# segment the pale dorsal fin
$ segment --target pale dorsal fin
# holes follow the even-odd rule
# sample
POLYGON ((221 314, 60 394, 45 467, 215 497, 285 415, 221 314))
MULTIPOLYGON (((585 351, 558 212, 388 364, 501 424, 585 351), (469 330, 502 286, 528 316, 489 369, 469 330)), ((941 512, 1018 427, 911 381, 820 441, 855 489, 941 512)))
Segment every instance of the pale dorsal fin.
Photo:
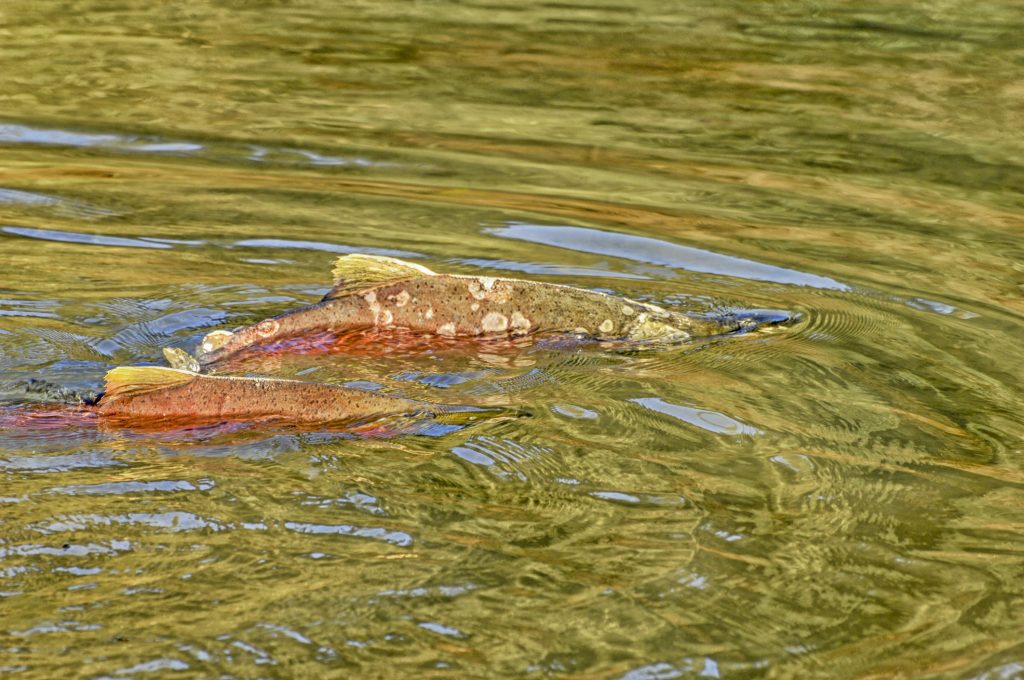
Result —
POLYGON ((195 373, 172 368, 144 366, 146 367, 116 367, 107 372, 105 380, 104 400, 135 396, 152 391, 183 385, 198 377, 195 373))
POLYGON ((363 254, 350 254, 338 258, 333 271, 334 277, 334 287, 325 295, 324 300, 345 296, 385 284, 403 281, 424 276, 434 276, 434 272, 424 266, 389 257, 363 254))

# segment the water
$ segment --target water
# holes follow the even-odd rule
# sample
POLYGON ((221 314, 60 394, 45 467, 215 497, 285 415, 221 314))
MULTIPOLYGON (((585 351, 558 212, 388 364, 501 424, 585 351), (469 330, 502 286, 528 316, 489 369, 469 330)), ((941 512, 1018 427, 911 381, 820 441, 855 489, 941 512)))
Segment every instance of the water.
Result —
POLYGON ((403 256, 440 271, 525 277, 597 288, 694 311, 785 309, 802 315, 791 327, 650 353, 557 347, 383 349, 344 356, 299 357, 260 367, 277 375, 359 384, 420 398, 529 408, 531 416, 393 437, 282 431, 133 433, 79 425, 0 432, 0 668, 14 677, 539 677, 648 679, 682 677, 1021 677, 1024 673, 1022 374, 1024 325, 1022 16, 1016 2, 789 3, 379 3, 7 2, 0 9, 0 398, 10 408, 39 400, 20 386, 34 376, 80 391, 96 390, 109 366, 161 361, 162 346, 192 348, 209 329, 238 326, 319 298, 338 253, 369 252, 403 256))

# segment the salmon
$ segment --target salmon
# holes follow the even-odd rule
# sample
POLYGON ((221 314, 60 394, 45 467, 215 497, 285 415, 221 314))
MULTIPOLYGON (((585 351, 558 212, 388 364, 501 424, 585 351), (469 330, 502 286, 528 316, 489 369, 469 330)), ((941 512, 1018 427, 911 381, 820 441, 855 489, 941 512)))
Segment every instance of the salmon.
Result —
POLYGON ((326 424, 369 420, 391 415, 411 415, 450 416, 462 420, 499 413, 502 409, 432 403, 336 385, 271 378, 202 375, 182 368, 148 367, 117 367, 107 372, 104 391, 92 408, 101 419, 136 422, 168 420, 195 423, 225 421, 253 422, 253 421, 322 426, 326 424))
POLYGON ((687 315, 644 302, 578 287, 525 280, 436 273, 421 265, 388 257, 354 254, 340 257, 334 269, 334 286, 320 302, 275 316, 233 332, 221 330, 211 332, 201 341, 195 356, 203 370, 249 349, 284 343, 289 339, 361 329, 401 330, 444 338, 479 337, 514 337, 568 333, 601 340, 647 341, 652 340, 684 340, 727 333, 748 328, 750 320, 732 314, 718 318, 687 315))

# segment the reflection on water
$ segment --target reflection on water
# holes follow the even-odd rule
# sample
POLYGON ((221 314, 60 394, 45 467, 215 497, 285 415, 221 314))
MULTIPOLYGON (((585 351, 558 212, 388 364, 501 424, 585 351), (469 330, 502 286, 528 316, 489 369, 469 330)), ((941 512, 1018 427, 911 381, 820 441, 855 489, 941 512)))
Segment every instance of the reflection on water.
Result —
POLYGON ((0 670, 29 677, 265 676, 665 678, 676 677, 1016 677, 1024 671, 1021 417, 1024 173, 1019 80, 1021 17, 1017 3, 769 3, 335 3, 242 4, 8 0, 0 9, 6 59, 0 93, 0 431, 0 670), (422 399, 510 408, 519 416, 461 425, 394 421, 347 433, 209 427, 154 433, 101 428, 89 414, 46 402, 96 392, 109 366, 163 362, 162 347, 193 348, 208 330, 245 325, 323 296, 336 255, 354 251, 410 258, 436 270, 571 283, 705 313, 797 312, 790 324, 658 350, 602 347, 575 342, 446 344, 369 339, 300 356, 253 356, 236 370, 360 386, 422 399))
POLYGON ((74 232, 11 226, 5 226, 0 229, 6 233, 25 237, 92 245, 98 245, 122 247, 145 248, 166 249, 172 247, 169 244, 138 239, 106 236, 94 234, 86 234, 74 232))
POLYGON ((618 257, 653 264, 680 268, 698 272, 718 274, 755 280, 842 290, 849 290, 848 286, 831 279, 700 249, 675 244, 652 238, 610 233, 588 228, 513 223, 508 226, 489 230, 493 235, 559 247, 577 251, 618 257))

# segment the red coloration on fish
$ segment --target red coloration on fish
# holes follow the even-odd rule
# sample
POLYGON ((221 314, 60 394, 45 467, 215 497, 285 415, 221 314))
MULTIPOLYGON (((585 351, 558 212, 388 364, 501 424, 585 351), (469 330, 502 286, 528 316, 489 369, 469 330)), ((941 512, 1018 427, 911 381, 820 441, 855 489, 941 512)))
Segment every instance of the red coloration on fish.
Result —
POLYGON ((647 303, 582 288, 515 279, 438 274, 418 264, 369 255, 350 255, 339 258, 335 268, 335 286, 321 302, 273 317, 234 332, 214 331, 205 337, 195 355, 203 368, 209 368, 253 347, 273 345, 287 350, 290 339, 371 328, 387 332, 402 331, 418 334, 437 344, 445 339, 482 337, 507 338, 556 334, 575 334, 601 340, 645 341, 666 339, 681 340, 725 333, 743 328, 743 322, 730 318, 712 319, 681 314, 647 303))
POLYGON ((412 400, 364 390, 310 382, 264 378, 207 376, 172 368, 150 367, 120 367, 107 372, 105 392, 94 408, 102 418, 141 421, 149 419, 187 419, 192 422, 228 420, 243 421, 271 421, 298 424, 323 424, 366 420, 388 415, 421 413, 425 414, 486 413, 485 409, 412 400))
POLYGON ((360 425, 375 436, 414 430, 410 427, 417 417, 463 422, 506 412, 500 409, 435 403, 403 398, 365 390, 318 383, 264 378, 208 376, 173 368, 153 367, 119 367, 107 372, 105 391, 95 404, 37 406, 33 408, 15 407, 0 412, 0 429, 47 430, 81 427, 188 433, 210 428, 243 428, 255 425, 281 425, 308 430, 358 431, 360 425))

